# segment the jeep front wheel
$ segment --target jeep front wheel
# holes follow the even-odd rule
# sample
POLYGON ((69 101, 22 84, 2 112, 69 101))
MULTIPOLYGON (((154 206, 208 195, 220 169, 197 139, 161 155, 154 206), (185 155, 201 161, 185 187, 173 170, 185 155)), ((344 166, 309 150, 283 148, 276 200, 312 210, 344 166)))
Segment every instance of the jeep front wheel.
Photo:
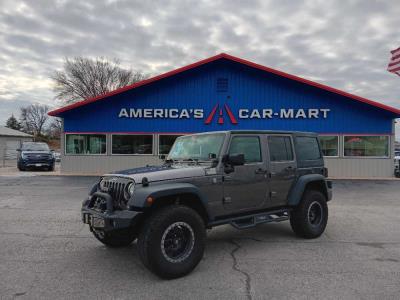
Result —
POLYGON ((290 223, 293 230, 298 236, 309 239, 316 238, 320 236, 324 231, 326 227, 328 219, 328 207, 326 202, 326 198, 321 192, 314 190, 306 190, 299 205, 292 211, 290 219, 290 223))
POLYGON ((118 247, 124 247, 128 246, 134 241, 136 237, 133 233, 132 230, 127 229, 111 232, 105 232, 102 230, 94 229, 92 228, 91 230, 96 239, 98 240, 105 245, 109 247, 117 248, 118 247))
POLYGON ((192 209, 188 207, 179 205, 171 205, 163 208, 153 214, 146 222, 138 238, 138 251, 140 258, 144 265, 157 275, 163 278, 169 279, 183 276, 189 273, 195 268, 202 258, 204 253, 206 233, 204 223, 201 217, 192 209))

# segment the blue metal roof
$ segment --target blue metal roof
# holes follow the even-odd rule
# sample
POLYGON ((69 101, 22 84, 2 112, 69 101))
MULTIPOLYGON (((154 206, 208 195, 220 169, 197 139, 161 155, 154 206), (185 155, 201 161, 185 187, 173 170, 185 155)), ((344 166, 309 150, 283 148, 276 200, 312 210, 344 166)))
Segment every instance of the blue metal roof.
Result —
POLYGON ((64 118, 64 132, 115 132, 184 133, 223 130, 286 130, 309 131, 324 133, 392 134, 392 119, 399 115, 394 112, 359 101, 349 101, 349 97, 323 89, 227 59, 219 59, 136 88, 113 94, 102 101, 95 101, 60 112, 59 115, 64 118))

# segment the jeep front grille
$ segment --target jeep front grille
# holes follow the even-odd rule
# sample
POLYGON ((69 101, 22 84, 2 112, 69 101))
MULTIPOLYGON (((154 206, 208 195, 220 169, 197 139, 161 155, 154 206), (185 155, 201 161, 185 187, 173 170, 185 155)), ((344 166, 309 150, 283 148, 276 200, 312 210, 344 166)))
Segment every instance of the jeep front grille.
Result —
POLYGON ((118 209, 122 210, 127 208, 127 201, 125 198, 126 188, 128 184, 128 183, 132 182, 132 180, 127 178, 115 177, 106 177, 102 180, 104 180, 104 185, 108 190, 108 192, 111 196, 113 200, 113 205, 114 209, 118 209))

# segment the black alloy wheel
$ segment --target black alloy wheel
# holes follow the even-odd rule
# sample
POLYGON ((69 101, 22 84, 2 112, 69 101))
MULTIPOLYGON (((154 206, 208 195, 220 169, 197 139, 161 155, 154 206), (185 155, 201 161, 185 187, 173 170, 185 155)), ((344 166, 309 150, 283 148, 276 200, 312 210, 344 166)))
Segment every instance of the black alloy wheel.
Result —
POLYGON ((295 207, 291 213, 290 218, 290 223, 293 230, 298 236, 309 239, 319 237, 324 231, 327 225, 328 217, 328 208, 325 195, 317 190, 306 190, 299 205, 295 207))
POLYGON ((323 218, 323 210, 321 204, 317 201, 315 201, 311 203, 308 210, 308 215, 309 223, 312 225, 310 226, 316 227, 320 225, 323 218))
POLYGON ((190 225, 184 222, 177 222, 170 225, 165 231, 162 237, 161 244, 161 249, 164 256, 167 260, 173 263, 181 262, 187 258, 191 253, 194 247, 195 239, 193 230, 190 225))
POLYGON ((139 256, 144 265, 161 278, 169 279, 181 277, 189 273, 195 268, 202 258, 204 253, 206 233, 204 221, 196 211, 189 207, 182 205, 169 205, 155 211, 146 221, 139 235, 137 244, 139 256))

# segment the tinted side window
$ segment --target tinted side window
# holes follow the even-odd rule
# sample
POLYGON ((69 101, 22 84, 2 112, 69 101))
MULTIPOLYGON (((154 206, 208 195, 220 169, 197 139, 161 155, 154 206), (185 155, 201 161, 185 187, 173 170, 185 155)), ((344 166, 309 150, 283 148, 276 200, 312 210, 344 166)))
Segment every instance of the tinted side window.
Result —
POLYGON ((248 136, 238 136, 232 138, 229 151, 229 155, 244 154, 246 164, 247 163, 256 162, 262 162, 261 156, 261 152, 260 141, 258 137, 248 136))
POLYGON ((321 157, 320 151, 317 138, 315 137, 296 137, 296 150, 298 158, 298 160, 313 160, 320 159, 321 157))
POLYGON ((270 160, 273 161, 292 161, 293 159, 293 153, 292 149, 291 140, 289 136, 269 136, 268 139, 268 143, 270 156, 270 160))

